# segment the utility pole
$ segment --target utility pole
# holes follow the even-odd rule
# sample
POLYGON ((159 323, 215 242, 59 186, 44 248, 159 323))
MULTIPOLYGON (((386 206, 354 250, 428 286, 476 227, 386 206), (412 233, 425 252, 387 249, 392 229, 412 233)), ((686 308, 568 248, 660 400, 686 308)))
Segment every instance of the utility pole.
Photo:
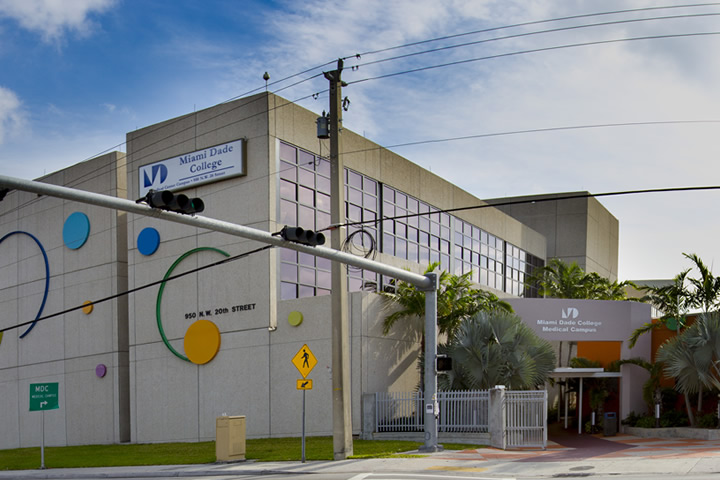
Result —
MULTIPOLYGON (((351 405, 350 346, 350 337, 348 312, 346 268, 342 262, 333 261, 331 269, 332 306, 331 311, 332 321, 332 381, 333 415, 333 456, 335 460, 344 460, 353 454, 351 405)), ((331 224, 336 226, 331 233, 331 249, 341 251, 345 233, 344 165, 342 155, 342 83, 341 76, 344 61, 339 58, 336 70, 323 73, 329 82, 330 96, 329 112, 330 120, 331 205, 331 224)))

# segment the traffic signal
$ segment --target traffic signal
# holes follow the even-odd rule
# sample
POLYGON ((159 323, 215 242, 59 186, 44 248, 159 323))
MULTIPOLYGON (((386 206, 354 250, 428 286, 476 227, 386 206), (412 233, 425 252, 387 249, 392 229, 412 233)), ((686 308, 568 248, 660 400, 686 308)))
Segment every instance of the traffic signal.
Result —
POLYGON ((446 355, 442 354, 438 354, 436 358, 436 372, 446 372, 452 370, 452 358, 446 355))
POLYGON ((321 233, 310 230, 306 230, 300 227, 289 227, 285 226, 280 232, 281 237, 285 240, 307 245, 312 246, 323 245, 325 242, 325 236, 321 233))
POLYGON ((199 198, 190 198, 183 194, 175 194, 168 190, 156 191, 150 191, 148 192, 143 200, 151 207, 183 214, 193 214, 202 212, 204 209, 204 202, 199 198))

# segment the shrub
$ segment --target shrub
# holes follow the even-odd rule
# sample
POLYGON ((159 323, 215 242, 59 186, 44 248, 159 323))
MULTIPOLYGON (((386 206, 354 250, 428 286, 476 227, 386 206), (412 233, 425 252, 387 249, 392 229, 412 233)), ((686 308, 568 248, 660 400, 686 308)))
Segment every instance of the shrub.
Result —
POLYGON ((653 417, 647 416, 643 416, 636 421, 635 427, 644 428, 651 428, 655 427, 655 420, 653 417))
POLYGON ((698 417, 697 422, 698 427, 703 428, 714 428, 718 427, 718 419, 715 413, 709 413, 698 417))

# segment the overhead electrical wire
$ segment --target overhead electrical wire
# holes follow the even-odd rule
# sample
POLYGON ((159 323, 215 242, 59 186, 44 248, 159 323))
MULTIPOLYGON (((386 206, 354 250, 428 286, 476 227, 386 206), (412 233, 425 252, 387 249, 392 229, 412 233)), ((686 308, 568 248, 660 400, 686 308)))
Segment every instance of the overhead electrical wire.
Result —
MULTIPOLYGON (((358 56, 365 56, 422 44, 426 44, 443 40, 519 27, 577 19, 620 14, 670 9, 707 7, 720 5, 720 2, 711 2, 682 5, 672 5, 610 11, 606 12, 599 12, 547 19, 495 27, 456 34, 400 45, 385 48, 345 57, 346 59, 358 56)), ((314 67, 309 68, 283 78, 266 85, 274 85, 298 76, 333 64, 334 60, 314 67)), ((318 74, 272 92, 277 93, 291 87, 318 77, 318 74)), ((259 90, 266 87, 260 86, 245 93, 227 100, 218 104, 223 104, 259 90)), ((125 141, 86 159, 89 160, 126 144, 125 141)), ((574 26, 571 28, 581 28, 584 26, 574 26)), ((310 96, 293 101, 297 102, 310 96)))
MULTIPOLYGON (((622 13, 635 12, 650 10, 659 10, 668 8, 693 7, 698 7, 720 5, 720 2, 697 4, 679 6, 651 7, 639 9, 622 10, 610 12, 603 12, 551 19, 537 21, 469 32, 418 42, 411 44, 407 44, 371 52, 367 52, 363 55, 368 55, 372 54, 422 43, 429 43, 435 41, 469 35, 477 33, 511 28, 519 26, 552 22, 570 19, 622 13)), ((669 36, 641 37, 634 39, 620 39, 596 42, 588 42, 584 44, 565 45, 525 51, 519 52, 512 52, 499 55, 484 57, 439 65, 430 66, 368 78, 358 80, 350 83, 357 83, 409 73, 459 64, 507 56, 524 54, 556 49, 614 42, 647 39, 675 37, 679 35, 667 35, 669 36)), ((313 97, 316 98, 328 90, 324 90, 297 99, 292 101, 287 104, 279 105, 250 115, 242 119, 237 120, 233 123, 238 123, 258 115, 262 115, 275 109, 313 97)), ((286 77, 273 83, 279 83, 286 80, 334 63, 328 61, 327 63, 314 67, 286 77)), ((181 132, 176 132, 142 147, 133 153, 135 155, 139 152, 171 138, 181 132)), ((230 112, 225 111, 188 127, 182 131, 193 129, 202 124, 213 120, 221 115, 225 115, 230 112)), ((276 93, 321 76, 318 74, 277 90, 276 93)), ((82 177, 84 178, 77 179, 78 182, 87 180, 94 172, 89 172, 82 177)), ((713 32, 711 33, 689 34, 684 34, 679 36, 719 34, 720 32, 713 32)), ((120 147, 128 142, 124 142, 100 153, 98 155, 105 153, 114 148, 120 147)), ((575 26, 569 28, 579 28, 596 26, 599 24, 591 24, 587 25, 575 26)), ((148 132, 133 138, 134 141, 154 132, 148 132)), ((187 117, 182 117, 175 120, 177 122, 183 121, 187 117)), ((247 104, 243 104, 235 107, 235 109, 247 106, 247 104)), ((662 17, 662 19, 669 19, 677 17, 662 17)), ((521 34, 526 35, 533 34, 533 32, 521 34)), ((252 92, 264 87, 261 87, 250 91, 252 92)), ((145 155, 141 155, 138 159, 142 159, 145 155)), ((714 14, 698 14, 701 15, 716 15, 714 14)), ((87 158, 86 160, 96 157, 95 156, 87 158)), ((482 135, 475 138, 480 138, 485 135, 482 135)), ((257 100, 262 100, 262 96, 257 100)), ((428 143, 433 143, 433 141, 428 141, 428 143)), ((625 22, 621 20, 617 22, 625 22)))
POLYGON ((493 32, 506 29, 570 20, 628 13, 635 13, 648 11, 683 8, 693 8, 715 6, 720 5, 720 2, 712 2, 708 3, 703 3, 680 5, 671 5, 619 10, 552 18, 548 19, 525 22, 497 27, 491 27, 479 30, 444 36, 431 39, 407 43, 406 44, 369 51, 346 57, 343 59, 348 59, 354 57, 371 55, 404 48, 471 35, 493 32))
MULTIPOLYGON (((335 229, 339 227, 349 227, 380 223, 387 220, 398 220, 442 213, 451 213, 463 211, 491 208, 524 204, 531 204, 578 199, 655 193, 668 193, 692 191, 707 191, 720 190, 720 185, 713 186, 671 187, 663 188, 631 190, 597 193, 596 194, 588 193, 546 196, 543 198, 525 198, 518 200, 509 200, 501 202, 493 202, 493 200, 487 200, 484 204, 444 209, 440 209, 429 212, 416 213, 410 214, 387 217, 373 220, 349 222, 339 225, 334 225, 317 231, 322 231, 335 229)), ((525 195, 521 197, 534 197, 537 195, 525 195)), ((543 196, 543 194, 539 194, 536 196, 543 196)))
POLYGON ((511 52, 504 53, 468 59, 421 67, 392 73, 384 74, 357 80, 346 82, 350 85, 407 74, 447 67, 500 58, 557 50, 607 44, 636 41, 653 40, 675 38, 682 38, 706 36, 720 35, 720 31, 713 31, 711 32, 698 32, 678 34, 670 34, 635 37, 568 44, 511 52))
POLYGON ((490 38, 459 44, 443 46, 432 49, 409 53, 358 64, 353 66, 353 70, 361 67, 383 63, 416 56, 444 51, 498 41, 511 39, 565 31, 595 27, 609 26, 623 24, 662 20, 685 18, 720 16, 720 13, 705 13, 703 14, 694 14, 634 19, 629 19, 597 23, 593 24, 579 25, 522 33, 490 38))
MULTIPOLYGON (((267 245, 257 249, 227 258, 168 277, 162 280, 156 281, 96 300, 90 301, 90 305, 98 304, 131 294, 158 285, 181 278, 188 275, 224 264, 232 262, 274 247, 274 245, 267 245)), ((13 326, 0 329, 0 334, 7 331, 23 327, 31 324, 60 316, 87 307, 88 304, 82 304, 58 312, 40 317, 34 320, 21 323, 13 326)))

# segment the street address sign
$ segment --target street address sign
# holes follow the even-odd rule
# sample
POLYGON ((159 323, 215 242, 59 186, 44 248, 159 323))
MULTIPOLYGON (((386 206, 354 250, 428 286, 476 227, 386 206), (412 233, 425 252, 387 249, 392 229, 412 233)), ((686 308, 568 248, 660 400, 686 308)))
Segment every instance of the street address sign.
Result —
POLYGON ((306 343, 292 359, 292 362, 296 367, 300 373, 303 376, 304 380, 317 363, 317 359, 307 345, 306 343))
POLYGON ((39 384, 30 384, 29 409, 31 411, 39 411, 57 409, 59 408, 58 389, 58 383, 41 383, 39 384))

